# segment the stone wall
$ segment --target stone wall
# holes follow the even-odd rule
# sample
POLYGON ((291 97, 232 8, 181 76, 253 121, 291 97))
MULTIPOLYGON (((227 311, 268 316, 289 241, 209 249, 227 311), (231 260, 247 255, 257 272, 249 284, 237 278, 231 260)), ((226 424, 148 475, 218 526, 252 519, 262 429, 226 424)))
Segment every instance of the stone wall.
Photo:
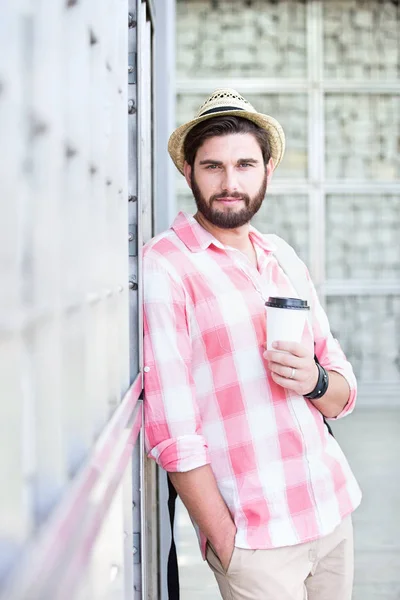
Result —
POLYGON ((326 243, 327 247, 326 272, 328 279, 362 280, 374 280, 378 283, 387 280, 400 281, 400 234, 399 229, 400 197, 392 194, 373 195, 347 194, 327 195, 326 210, 326 243))
MULTIPOLYGON (((400 364, 399 341, 400 323, 400 297, 396 295, 372 295, 364 297, 354 295, 347 297, 330 296, 327 301, 327 309, 333 334, 339 339, 344 350, 351 361, 359 382, 370 382, 381 383, 395 382, 399 380, 400 364)), ((381 396, 375 399, 375 404, 380 404, 382 400, 381 396)), ((383 395, 385 390, 381 389, 379 393, 383 395)))
POLYGON ((399 75, 399 11, 398 2, 390 0, 379 1, 353 0, 326 0, 323 4, 324 16, 324 73, 326 78, 333 78, 390 79, 397 79, 399 75))
POLYGON ((177 27, 179 50, 177 57, 178 77, 209 77, 211 73, 215 76, 272 77, 302 77, 306 75, 306 3, 300 0, 282 0, 278 2, 271 0, 218 0, 178 0, 177 5, 178 22, 177 27))
POLYGON ((337 93, 333 94, 329 93, 325 97, 325 124, 326 174, 327 178, 341 181, 342 179, 375 180, 394 182, 399 181, 400 171, 400 156, 399 151, 400 129, 400 95, 385 94, 337 93))

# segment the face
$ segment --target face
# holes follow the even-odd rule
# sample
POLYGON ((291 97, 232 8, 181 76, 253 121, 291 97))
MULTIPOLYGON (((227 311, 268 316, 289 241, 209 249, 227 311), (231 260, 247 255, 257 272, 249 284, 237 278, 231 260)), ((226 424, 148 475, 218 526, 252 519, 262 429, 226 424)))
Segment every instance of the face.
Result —
POLYGON ((248 223, 261 206, 273 168, 272 161, 265 167, 261 149, 255 137, 249 133, 213 137, 206 140, 197 152, 193 169, 185 162, 185 176, 194 196, 198 209, 209 222, 218 227, 225 229, 232 229, 240 227, 248 223))

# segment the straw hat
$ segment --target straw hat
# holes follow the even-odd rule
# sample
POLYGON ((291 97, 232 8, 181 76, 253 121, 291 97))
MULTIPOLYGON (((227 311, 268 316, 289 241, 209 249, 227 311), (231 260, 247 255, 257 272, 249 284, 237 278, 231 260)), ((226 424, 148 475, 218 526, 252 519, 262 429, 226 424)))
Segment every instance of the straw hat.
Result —
POLYGON ((268 132, 270 141, 271 155, 276 169, 283 157, 285 146, 285 138, 283 130, 281 126, 275 119, 270 116, 258 113, 250 103, 239 94, 236 90, 228 88, 222 88, 214 91, 210 97, 203 103, 194 119, 176 129, 169 138, 168 150, 171 157, 179 171, 183 174, 184 158, 184 141, 187 134, 194 126, 203 121, 219 116, 237 116, 250 120, 268 132))

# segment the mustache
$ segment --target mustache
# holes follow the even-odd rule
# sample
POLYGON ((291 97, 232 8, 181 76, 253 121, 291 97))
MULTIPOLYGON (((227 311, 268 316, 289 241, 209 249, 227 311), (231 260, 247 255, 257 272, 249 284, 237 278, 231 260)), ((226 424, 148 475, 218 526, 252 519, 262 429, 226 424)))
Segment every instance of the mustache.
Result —
POLYGON ((216 194, 210 197, 210 202, 212 202, 216 200, 227 198, 235 198, 244 200, 246 205, 248 205, 250 201, 250 199, 248 195, 237 192, 233 192, 231 193, 227 191, 226 191, 219 194, 216 194))

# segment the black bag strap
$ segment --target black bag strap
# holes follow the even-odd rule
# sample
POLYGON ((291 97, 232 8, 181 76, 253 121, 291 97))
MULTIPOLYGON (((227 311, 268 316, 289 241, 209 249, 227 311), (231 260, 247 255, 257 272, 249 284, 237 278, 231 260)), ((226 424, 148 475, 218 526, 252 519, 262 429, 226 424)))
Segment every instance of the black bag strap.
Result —
MULTIPOLYGON (((323 420, 327 428, 329 433, 334 437, 334 436, 333 432, 329 423, 325 417, 326 416, 323 416, 323 420)), ((314 353, 314 359, 317 364, 320 364, 317 356, 314 353)))
POLYGON ((177 493, 167 473, 168 489, 168 507, 171 529, 171 545, 168 558, 167 569, 167 577, 168 599, 171 600, 180 600, 179 580, 179 576, 177 556, 176 546, 174 538, 174 525, 176 506, 177 493))

